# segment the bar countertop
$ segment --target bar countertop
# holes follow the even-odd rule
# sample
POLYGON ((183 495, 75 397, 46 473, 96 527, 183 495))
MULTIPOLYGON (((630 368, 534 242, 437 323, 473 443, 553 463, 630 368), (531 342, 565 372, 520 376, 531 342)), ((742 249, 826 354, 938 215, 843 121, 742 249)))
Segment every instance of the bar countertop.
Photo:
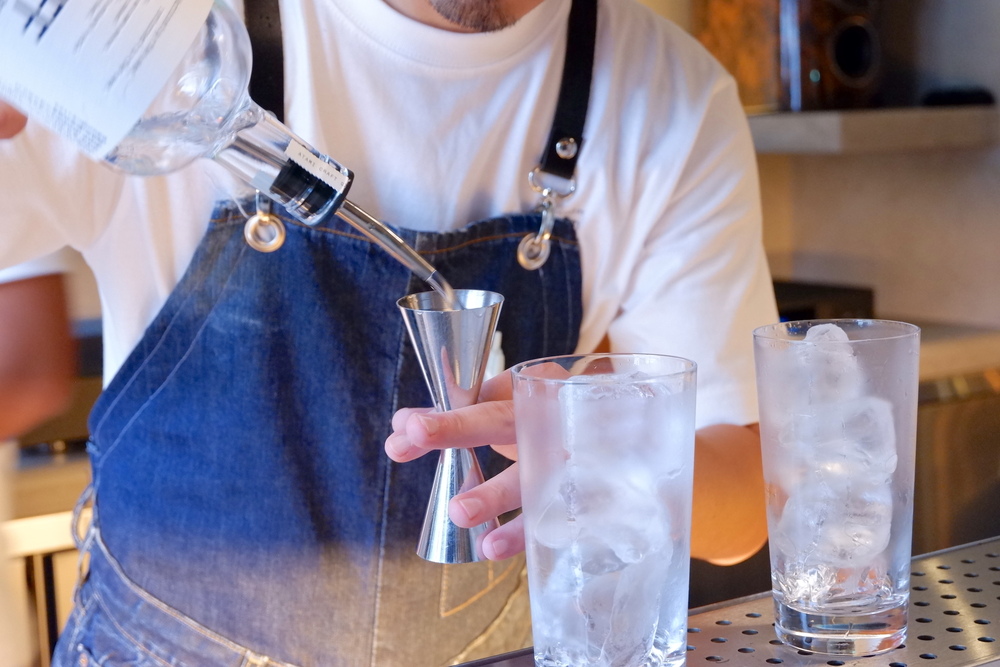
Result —
MULTIPOLYGON (((787 667, 970 667, 982 665, 1000 665, 1000 538, 993 538, 916 557, 913 561, 907 640, 903 646, 883 654, 858 658, 815 654, 785 646, 776 639, 772 621, 774 612, 770 591, 692 610, 689 615, 687 667, 725 663, 741 666, 783 665, 787 667)), ((460 667, 534 667, 531 648, 466 664, 460 667)))

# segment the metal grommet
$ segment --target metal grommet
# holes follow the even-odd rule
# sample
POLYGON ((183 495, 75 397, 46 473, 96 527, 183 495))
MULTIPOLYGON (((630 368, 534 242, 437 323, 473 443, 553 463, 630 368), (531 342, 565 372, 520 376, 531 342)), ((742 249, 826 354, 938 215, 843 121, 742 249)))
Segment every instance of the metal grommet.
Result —
POLYGON ((555 146, 557 155, 563 159, 571 159, 577 156, 578 150, 578 145, 575 139, 571 137, 567 137, 558 141, 555 146))
POLYGON ((250 217, 246 222, 244 228, 244 237, 248 245, 259 252, 269 253, 278 249, 283 245, 286 235, 285 227, 281 220, 276 216, 258 213, 250 217))
POLYGON ((517 258, 520 265, 527 270, 535 270, 544 265, 548 258, 550 253, 550 244, 549 239, 533 233, 524 236, 518 246, 517 253, 517 258))

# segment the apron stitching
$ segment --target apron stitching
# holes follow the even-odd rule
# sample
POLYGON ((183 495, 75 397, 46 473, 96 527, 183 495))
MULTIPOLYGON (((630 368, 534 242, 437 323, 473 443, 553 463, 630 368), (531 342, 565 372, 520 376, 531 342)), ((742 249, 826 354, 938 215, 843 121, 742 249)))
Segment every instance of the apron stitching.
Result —
MULTIPOLYGON (((572 307, 572 303, 570 279, 564 274, 564 278, 566 285, 563 292, 566 296, 568 311, 574 319, 567 328, 567 339, 564 345, 565 349, 571 347, 575 348, 579 339, 579 333, 582 327, 583 312, 582 308, 578 310, 572 307), (574 334, 571 332, 575 332, 575 340, 571 338, 574 334)), ((579 274, 582 270, 582 252, 574 257, 570 257, 575 266, 574 271, 579 274)))
MULTIPOLYGON (((133 581, 125 574, 117 560, 109 553, 98 535, 97 539, 101 543, 97 546, 110 567, 126 586, 138 597, 151 606, 162 612, 174 620, 184 625, 205 639, 236 653, 244 654, 250 650, 218 634, 185 615, 149 593, 133 581)), ((94 596, 103 608, 107 616, 118 628, 124 634, 135 643, 135 639, 130 636, 119 626, 111 612, 103 600, 99 591, 95 591, 94 596)))
MULTIPOLYGON (((439 609, 439 616, 442 618, 447 618, 467 608, 492 591, 504 581, 516 569, 512 564, 508 567, 497 577, 493 577, 493 562, 489 561, 489 581, 487 586, 481 589, 476 593, 459 604, 449 609, 445 609, 444 602, 444 594, 442 594, 439 609)), ((442 584, 442 593, 446 587, 442 584)))
MULTIPOLYGON (((547 273, 545 264, 537 269, 539 281, 539 290, 541 291, 542 317, 543 340, 548 342, 551 328, 550 323, 550 309, 548 305, 549 292, 546 288, 546 279, 547 273)), ((550 350, 546 349, 546 354, 550 354, 550 350)))
POLYGON ((124 399, 128 391, 134 384, 141 373, 151 362, 153 357, 162 345, 164 340, 173 327, 177 319, 190 299, 196 295, 192 293, 182 302, 181 306, 164 329, 156 344, 140 365, 131 375, 124 386, 120 389, 93 429, 95 436, 109 418, 120 401, 124 399))
MULTIPOLYGON (((420 255, 434 255, 457 250, 484 242, 500 241, 512 238, 520 238, 525 234, 518 232, 496 234, 468 240, 457 244, 441 248, 417 250, 420 255)), ((311 227, 293 219, 286 220, 282 216, 283 222, 311 231, 324 234, 329 234, 364 241, 370 244, 375 243, 362 235, 340 230, 318 227, 311 227)), ((578 241, 559 236, 554 234, 550 239, 553 243, 557 242, 572 245, 578 245, 578 241)), ((432 233, 440 234, 453 233, 450 231, 432 233)))
MULTIPOLYGON (((243 247, 233 262, 225 284, 219 292, 219 297, 208 311, 194 335, 190 339, 186 349, 170 371, 135 411, 123 426, 113 441, 105 451, 101 453, 101 461, 104 462, 121 441, 133 423, 140 417, 155 398, 169 383, 172 378, 178 373, 184 362, 193 352, 197 341, 207 326, 228 287, 229 280, 235 271, 240 258, 247 252, 248 247, 243 247)), ((180 311, 175 316, 154 349, 158 349, 179 315, 180 311)), ((151 362, 153 356, 151 353, 143 362, 142 367, 151 362)), ((134 374, 129 381, 130 386, 139 374, 134 374)), ((121 391, 115 400, 123 396, 125 392, 121 391)), ((110 411, 105 413, 105 418, 110 411)))
MULTIPOLYGON (((186 311, 187 306, 198 294, 198 290, 192 290, 180 304, 170 321, 165 327, 156 344, 136 370, 132 373, 127 382, 118 392, 93 430, 95 434, 101 429, 119 402, 125 398, 128 389, 132 387, 143 370, 151 363, 155 354, 162 346, 169 333, 173 330, 177 321, 186 311)), ((231 277, 239 261, 245 253, 247 248, 243 247, 232 263, 230 272, 227 278, 231 277)), ((121 432, 115 441, 121 437, 121 432)), ((220 296, 223 291, 224 287, 220 292, 220 296)))
POLYGON ((383 476, 383 507, 381 519, 381 528, 379 534, 379 556, 376 571, 376 576, 373 615, 371 644, 369 664, 373 667, 377 666, 376 660, 379 631, 379 621, 380 615, 383 571, 385 559, 385 552, 387 537, 387 520, 386 516, 388 503, 389 487, 389 469, 392 465, 388 463, 383 476))
POLYGON ((94 599, 98 606, 102 608, 107 619, 116 629, 119 633, 131 643, 133 648, 143 654, 148 658, 166 667, 170 667, 169 663, 163 660, 140 642, 120 625, 115 617, 111 613, 100 592, 94 592, 94 599))
MULTIPOLYGON (((433 255, 458 250, 485 242, 500 241, 512 238, 520 238, 525 235, 521 233, 508 233, 470 240, 448 247, 438 249, 422 251, 424 254, 433 255)), ((576 242, 554 235, 550 237, 550 241, 575 245, 576 242)))
MULTIPOLYGON (((390 460, 384 467, 381 521, 381 527, 379 535, 379 557, 376 572, 376 578, 373 615, 373 625, 369 664, 373 667, 377 667, 376 659, 379 634, 379 621, 380 615, 383 572, 387 540, 389 500, 391 473, 393 464, 390 460)), ((398 410, 400 378, 402 370, 406 340, 405 327, 399 326, 397 330, 399 331, 396 353, 397 362, 392 385, 393 389, 392 398, 392 412, 398 410)))

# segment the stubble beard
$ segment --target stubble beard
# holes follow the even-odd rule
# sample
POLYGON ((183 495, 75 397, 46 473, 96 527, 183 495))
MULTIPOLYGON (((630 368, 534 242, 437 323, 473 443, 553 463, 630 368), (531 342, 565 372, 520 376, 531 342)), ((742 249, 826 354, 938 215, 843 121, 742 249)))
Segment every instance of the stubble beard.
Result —
POLYGON ((515 20, 501 5, 501 0, 431 0, 434 9, 443 17, 449 21, 466 29, 478 32, 490 32, 503 29, 513 24, 515 20))

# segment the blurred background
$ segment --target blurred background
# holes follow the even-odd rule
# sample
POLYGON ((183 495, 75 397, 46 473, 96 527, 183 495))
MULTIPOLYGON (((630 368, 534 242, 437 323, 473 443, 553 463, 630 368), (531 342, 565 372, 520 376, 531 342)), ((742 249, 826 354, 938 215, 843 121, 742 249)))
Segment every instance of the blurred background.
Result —
MULTIPOLYGON (((993 99, 1000 89, 1000 3, 995 0, 641 0, 698 38, 736 77, 757 149, 764 211, 764 238, 783 318, 880 317, 910 321, 923 327, 914 552, 920 554, 1000 534, 1000 287, 1000 119, 993 99)), ((23 437, 15 480, 14 519, 3 526, 16 551, 9 574, 33 610, 39 647, 50 645, 68 613, 76 562, 66 526, 70 509, 89 477, 84 451, 87 412, 100 389, 100 303, 90 271, 77 256, 68 275, 70 309, 79 343, 80 372, 71 409, 23 437)), ((767 549, 746 563, 729 569, 692 564, 692 607, 768 589, 767 549)))

